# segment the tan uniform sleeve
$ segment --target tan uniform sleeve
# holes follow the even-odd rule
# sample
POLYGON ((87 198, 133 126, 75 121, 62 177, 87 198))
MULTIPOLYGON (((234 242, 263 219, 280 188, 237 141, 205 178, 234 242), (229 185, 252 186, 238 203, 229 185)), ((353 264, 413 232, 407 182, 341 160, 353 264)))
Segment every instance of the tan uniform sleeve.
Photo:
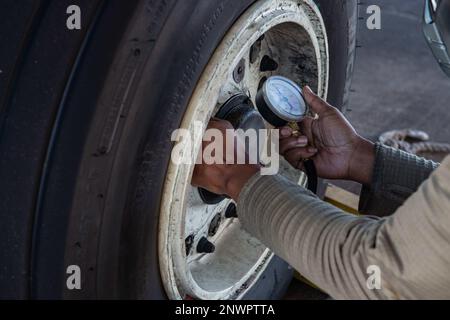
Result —
POLYGON ((450 157, 431 176, 390 218, 362 217, 352 216, 322 201, 306 190, 292 183, 280 176, 256 176, 251 179, 242 192, 238 203, 238 214, 244 228, 289 263, 303 275, 336 299, 379 299, 450 298, 450 225, 450 157), (378 266, 381 272, 381 290, 370 290, 367 283, 369 275, 366 269, 371 266, 378 266))

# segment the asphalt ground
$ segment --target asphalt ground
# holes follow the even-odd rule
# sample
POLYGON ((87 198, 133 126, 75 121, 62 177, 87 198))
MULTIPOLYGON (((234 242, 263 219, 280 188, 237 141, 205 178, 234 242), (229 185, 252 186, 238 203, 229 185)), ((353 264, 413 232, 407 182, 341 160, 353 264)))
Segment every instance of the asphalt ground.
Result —
MULTIPOLYGON (((422 31, 423 22, 424 0, 368 0, 360 5, 359 21, 357 37, 357 46, 352 88, 346 116, 361 135, 375 142, 381 134, 391 130, 414 129, 426 132, 433 142, 450 143, 450 79, 441 70, 429 48, 422 31), (381 10, 381 30, 368 30, 366 23, 369 16, 366 12, 369 5, 378 5, 381 10)), ((360 193, 360 185, 350 182, 330 182, 356 194, 360 193)), ((443 154, 429 157, 438 160, 442 159, 443 154)))
POLYGON ((375 141, 384 132, 389 130, 410 128, 422 130, 428 133, 433 141, 450 143, 450 81, 441 70, 435 60, 426 42, 422 32, 422 21, 424 0, 368 0, 360 7, 360 17, 358 29, 358 46, 352 88, 347 116, 351 122, 362 135, 375 141), (381 30, 368 30, 366 26, 366 7, 373 4, 379 5, 381 9, 381 30))

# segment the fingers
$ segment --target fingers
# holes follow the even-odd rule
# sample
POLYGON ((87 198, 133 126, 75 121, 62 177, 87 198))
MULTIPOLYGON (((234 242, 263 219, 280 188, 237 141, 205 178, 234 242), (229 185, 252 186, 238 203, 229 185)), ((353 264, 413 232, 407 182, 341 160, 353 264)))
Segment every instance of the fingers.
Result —
POLYGON ((329 104, 314 93, 309 86, 305 86, 303 90, 304 96, 307 103, 310 107, 312 111, 320 115, 322 113, 326 111, 331 107, 329 104))
POLYGON ((301 136, 299 137, 291 137, 283 139, 280 142, 280 154, 283 155, 288 151, 292 149, 299 148, 303 148, 308 146, 308 138, 305 136, 301 136))
POLYGON ((306 148, 298 148, 287 151, 284 155, 285 159, 293 166, 297 168, 299 168, 298 166, 301 161, 305 159, 308 159, 314 157, 317 153, 317 149, 316 149, 312 147, 308 147, 306 148))
POLYGON ((291 137, 293 133, 293 129, 289 127, 284 127, 280 129, 280 135, 281 139, 288 138, 290 138, 291 137))
POLYGON ((310 117, 307 117, 299 124, 301 132, 306 136, 310 144, 315 145, 315 139, 316 141, 313 131, 313 125, 315 121, 314 119, 310 117))

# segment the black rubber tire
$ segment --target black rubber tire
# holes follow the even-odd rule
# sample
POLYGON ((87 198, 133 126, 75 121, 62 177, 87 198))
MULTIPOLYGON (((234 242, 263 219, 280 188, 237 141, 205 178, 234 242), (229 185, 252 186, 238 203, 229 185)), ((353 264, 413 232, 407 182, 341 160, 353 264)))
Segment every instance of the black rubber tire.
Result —
MULTIPOLYGON (((7 261, 0 273, 0 297, 18 299, 28 298, 75 299, 117 298, 134 299, 165 299, 165 294, 160 280, 157 256, 158 212, 164 178, 171 151, 170 133, 178 127, 190 97, 203 70, 218 44, 234 22, 255 0, 211 0, 83 1, 61 1, 37 2, 26 11, 13 7, 23 15, 13 24, 0 29, 23 27, 18 31, 17 44, 9 50, 20 58, 10 62, 5 77, 8 89, 0 92, 0 204, 1 213, 0 261, 7 261), (69 4, 79 4, 83 13, 83 29, 75 32, 65 29, 65 10, 69 4), (66 290, 66 267, 77 264, 82 269, 82 290, 66 290)), ((344 104, 352 64, 350 30, 354 22, 347 3, 337 7, 324 0, 320 7, 324 14, 330 39, 332 84, 335 79, 339 85, 330 87, 330 100, 340 107, 344 104)), ((282 297, 292 277, 292 270, 281 259, 275 259, 261 279, 245 298, 252 299, 277 299, 282 297)))
POLYGON ((329 83, 328 102, 344 112, 348 104, 351 87, 354 63, 356 54, 357 30, 357 26, 359 5, 357 0, 345 0, 339 1, 319 0, 315 0, 322 14, 327 31, 328 37, 330 56, 330 74, 329 83))

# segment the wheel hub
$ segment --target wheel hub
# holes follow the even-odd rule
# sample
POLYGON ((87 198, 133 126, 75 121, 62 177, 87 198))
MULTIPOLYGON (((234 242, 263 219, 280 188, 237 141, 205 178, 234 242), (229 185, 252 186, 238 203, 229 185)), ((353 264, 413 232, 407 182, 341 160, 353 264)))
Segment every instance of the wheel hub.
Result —
MULTIPOLYGON (((256 94, 266 79, 274 75, 289 77, 298 84, 311 86, 321 97, 326 97, 328 81, 328 51, 325 27, 319 11, 312 0, 260 0, 250 7, 228 32, 207 65, 188 106, 180 127, 194 133, 196 129, 195 123, 200 122, 206 125, 212 117, 216 116, 231 122, 235 128, 248 129, 258 129, 267 127, 254 107, 256 94)), ((236 204, 228 198, 204 193, 191 186, 191 181, 194 165, 183 165, 169 164, 161 209, 159 231, 159 255, 161 276, 169 299, 182 299, 188 296, 197 299, 238 299, 244 297, 262 275, 272 260, 274 254, 257 240, 245 232, 237 219, 236 204)), ((282 161, 281 174, 300 184, 304 182, 303 177, 282 161)), ((197 154, 200 150, 202 136, 197 136, 194 142, 197 154)))
MULTIPOLYGON (((244 131, 251 130, 261 130, 266 128, 264 120, 260 114, 258 113, 249 97, 244 94, 237 94, 228 100, 220 109, 216 116, 219 119, 225 120, 231 123, 234 129, 240 129, 244 131)), ((199 188, 199 192, 200 196, 205 203, 212 205, 220 203, 227 198, 226 196, 214 194, 205 189, 199 188)))

